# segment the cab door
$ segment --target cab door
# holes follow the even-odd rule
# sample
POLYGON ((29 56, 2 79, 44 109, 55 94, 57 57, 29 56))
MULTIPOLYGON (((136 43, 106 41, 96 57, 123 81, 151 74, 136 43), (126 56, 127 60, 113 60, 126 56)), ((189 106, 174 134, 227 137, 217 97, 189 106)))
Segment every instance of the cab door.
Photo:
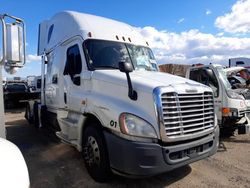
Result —
POLYGON ((79 112, 81 108, 81 103, 83 96, 82 97, 81 86, 82 86, 81 79, 81 75, 83 67, 82 58, 83 60, 83 55, 81 45, 81 40, 78 39, 66 44, 65 49, 66 60, 64 69, 63 73, 64 87, 64 101, 65 107, 69 109, 71 111, 75 111, 79 112))
POLYGON ((215 112, 217 115, 218 120, 221 120, 222 116, 221 112, 220 108, 221 109, 223 103, 222 90, 220 86, 220 84, 213 69, 212 69, 209 67, 201 67, 199 68, 195 68, 190 70, 189 78, 192 80, 193 80, 208 86, 213 90, 214 98, 214 102, 215 112))

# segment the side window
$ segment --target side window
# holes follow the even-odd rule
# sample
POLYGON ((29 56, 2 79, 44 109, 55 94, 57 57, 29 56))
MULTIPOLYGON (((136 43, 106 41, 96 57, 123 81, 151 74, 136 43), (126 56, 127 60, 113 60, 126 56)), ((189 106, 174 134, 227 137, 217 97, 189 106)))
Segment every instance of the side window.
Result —
POLYGON ((54 26, 54 24, 50 26, 47 39, 47 42, 48 44, 51 38, 54 26))
POLYGON ((46 58, 47 63, 46 70, 46 76, 47 80, 46 78, 47 83, 51 83, 52 80, 51 75, 53 71, 52 68, 53 70, 52 66, 53 68, 52 64, 53 66, 54 55, 52 51, 51 53, 50 53, 46 56, 47 60, 46 58))
POLYGON ((203 70, 203 74, 202 74, 203 76, 202 81, 203 81, 205 85, 208 85, 211 89, 212 87, 213 93, 214 91, 214 96, 217 97, 219 96, 219 85, 216 77, 213 70, 209 68, 204 68, 203 70))
POLYGON ((193 69, 195 70, 190 70, 190 79, 201 83, 200 75, 199 71, 200 73, 199 69, 193 69))
POLYGON ((204 68, 200 69, 195 69, 190 71, 190 79, 198 82, 208 86, 212 89, 215 97, 218 97, 219 95, 219 85, 216 77, 212 69, 208 68, 204 68))
POLYGON ((82 62, 80 53, 78 45, 74 45, 74 46, 69 47, 67 51, 66 58, 66 62, 63 75, 69 75, 71 78, 72 82, 76 85, 80 85, 80 79, 79 74, 81 73, 82 69, 82 62))
POLYGON ((36 85, 37 89, 41 89, 41 79, 37 79, 37 84, 36 85))

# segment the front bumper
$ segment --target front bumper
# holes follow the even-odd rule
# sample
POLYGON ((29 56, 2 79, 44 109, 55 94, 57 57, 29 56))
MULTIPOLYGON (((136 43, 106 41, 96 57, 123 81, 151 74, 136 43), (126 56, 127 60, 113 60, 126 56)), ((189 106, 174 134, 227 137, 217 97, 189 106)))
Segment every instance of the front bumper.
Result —
POLYGON ((162 146, 157 143, 150 143, 129 141, 107 132, 104 133, 107 144, 108 151, 110 162, 111 169, 115 172, 121 175, 139 177, 147 176, 151 176, 172 170, 179 167, 186 165, 198 160, 205 158, 214 154, 217 150, 219 143, 219 130, 218 125, 213 133, 207 136, 198 140, 192 141, 187 143, 169 146, 162 146))

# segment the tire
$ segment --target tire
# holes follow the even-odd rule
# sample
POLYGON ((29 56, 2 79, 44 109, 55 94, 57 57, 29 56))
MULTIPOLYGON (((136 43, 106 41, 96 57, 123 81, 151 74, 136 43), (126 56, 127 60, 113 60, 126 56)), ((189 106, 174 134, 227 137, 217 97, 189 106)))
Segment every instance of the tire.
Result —
POLYGON ((220 131, 220 137, 223 138, 229 138, 235 135, 235 128, 231 128, 225 127, 227 128, 221 128, 220 131))
POLYGON ((39 128, 39 119, 38 110, 39 112, 38 108, 38 104, 36 101, 33 106, 33 114, 34 124, 35 128, 39 129, 37 128, 39 128))
POLYGON ((30 105, 28 103, 26 106, 25 117, 27 121, 31 124, 35 123, 34 122, 34 120, 32 116, 31 115, 30 105))
POLYGON ((85 164, 85 165, 90 176, 96 181, 101 183, 105 182, 111 177, 111 173, 107 149, 103 133, 100 129, 93 126, 88 126, 85 130, 83 134, 83 156, 85 164))

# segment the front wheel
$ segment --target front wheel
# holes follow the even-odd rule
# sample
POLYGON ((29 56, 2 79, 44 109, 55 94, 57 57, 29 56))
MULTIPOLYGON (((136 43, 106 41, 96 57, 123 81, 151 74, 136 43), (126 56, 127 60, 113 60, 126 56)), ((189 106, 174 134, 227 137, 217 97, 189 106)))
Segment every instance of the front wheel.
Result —
POLYGON ((101 130, 95 127, 90 127, 89 125, 84 132, 83 137, 83 155, 85 163, 86 169, 87 167, 88 172, 93 179, 98 182, 103 182, 107 181, 110 177, 111 174, 110 167, 107 150, 105 142, 104 136, 101 130))

